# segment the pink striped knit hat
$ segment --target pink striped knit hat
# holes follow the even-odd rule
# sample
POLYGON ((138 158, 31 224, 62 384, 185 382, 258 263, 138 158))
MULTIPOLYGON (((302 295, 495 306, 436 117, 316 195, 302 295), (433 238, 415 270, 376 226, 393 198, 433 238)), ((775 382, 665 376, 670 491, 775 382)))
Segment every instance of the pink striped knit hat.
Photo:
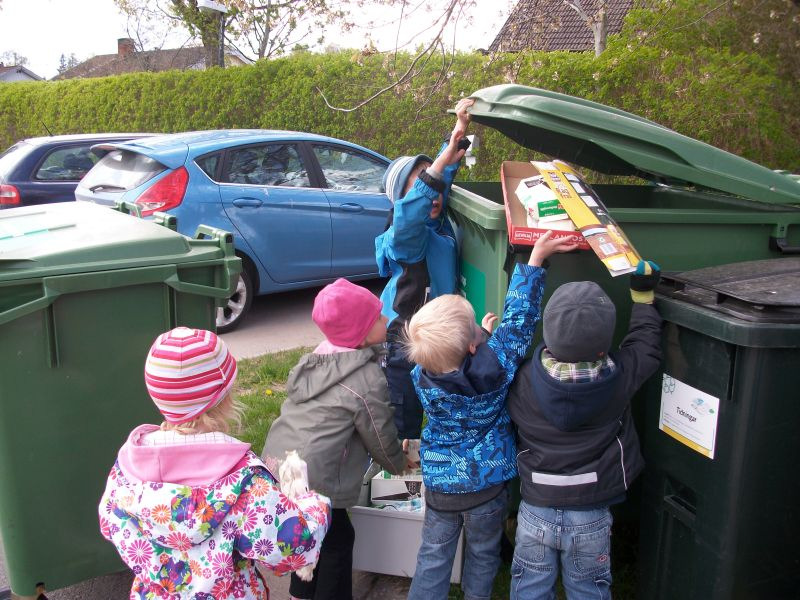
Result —
POLYGON ((148 354, 145 366, 145 381, 149 394, 166 421, 175 424, 191 421, 219 404, 233 386, 237 373, 236 362, 223 341, 216 334, 205 330, 179 327, 158 336, 148 354))

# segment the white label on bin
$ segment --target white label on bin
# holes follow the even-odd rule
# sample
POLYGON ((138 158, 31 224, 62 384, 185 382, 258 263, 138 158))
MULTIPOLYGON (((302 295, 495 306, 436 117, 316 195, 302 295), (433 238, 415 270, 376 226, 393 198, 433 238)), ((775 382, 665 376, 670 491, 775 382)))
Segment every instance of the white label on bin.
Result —
POLYGON ((675 439, 713 460, 717 433, 717 420, 719 409, 719 399, 692 387, 664 373, 663 378, 659 427, 663 431, 675 439))

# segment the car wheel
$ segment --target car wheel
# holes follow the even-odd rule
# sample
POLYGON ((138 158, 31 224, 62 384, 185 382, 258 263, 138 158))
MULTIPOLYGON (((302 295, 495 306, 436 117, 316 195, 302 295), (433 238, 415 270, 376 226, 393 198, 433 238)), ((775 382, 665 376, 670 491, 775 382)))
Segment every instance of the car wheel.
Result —
POLYGON ((225 305, 217 309, 216 324, 218 333, 226 333, 236 328, 240 323, 249 310, 252 302, 253 292, 252 280, 246 269, 243 269, 238 278, 234 292, 228 299, 225 305))

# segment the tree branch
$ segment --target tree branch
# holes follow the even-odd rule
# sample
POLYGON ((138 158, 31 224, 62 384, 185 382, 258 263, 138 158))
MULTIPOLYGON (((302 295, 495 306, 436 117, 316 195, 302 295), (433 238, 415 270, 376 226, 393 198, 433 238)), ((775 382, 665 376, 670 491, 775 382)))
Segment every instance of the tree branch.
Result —
POLYGON ((395 88, 412 79, 421 71, 430 59, 434 49, 442 45, 442 35, 456 7, 461 5, 461 0, 451 0, 446 9, 442 14, 433 24, 442 22, 438 31, 431 43, 415 56, 410 66, 401 77, 397 79, 392 83, 382 88, 364 100, 352 107, 348 108, 338 107, 331 104, 322 90, 316 85, 316 89, 329 109, 341 112, 352 112, 364 106, 375 99, 395 88), (424 58, 426 58, 421 67, 415 72, 416 65, 424 58))
POLYGON ((582 7, 580 0, 563 0, 564 4, 574 9, 582 20, 584 20, 587 24, 591 22, 591 20, 585 12, 582 7))

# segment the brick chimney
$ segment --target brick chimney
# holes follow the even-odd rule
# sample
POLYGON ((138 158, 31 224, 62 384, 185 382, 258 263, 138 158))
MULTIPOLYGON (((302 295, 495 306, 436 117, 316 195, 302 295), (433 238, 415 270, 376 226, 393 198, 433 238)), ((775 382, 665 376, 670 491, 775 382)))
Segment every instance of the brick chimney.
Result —
POLYGON ((134 53, 135 49, 134 41, 129 38, 118 38, 118 55, 120 58, 124 58, 134 53))

